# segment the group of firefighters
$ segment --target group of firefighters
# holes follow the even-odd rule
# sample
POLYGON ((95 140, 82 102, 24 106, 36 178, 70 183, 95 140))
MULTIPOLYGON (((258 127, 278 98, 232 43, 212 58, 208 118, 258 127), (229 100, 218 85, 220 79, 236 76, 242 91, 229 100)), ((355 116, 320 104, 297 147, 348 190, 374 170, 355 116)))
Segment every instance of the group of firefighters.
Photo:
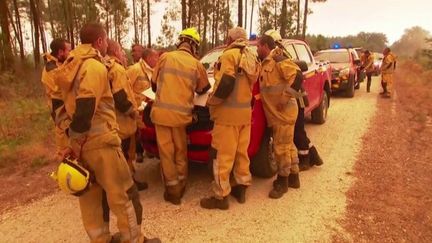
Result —
MULTIPOLYGON (((393 91, 393 74, 396 67, 396 56, 391 52, 390 48, 386 47, 383 51, 383 59, 380 67, 381 75, 381 85, 383 90, 380 94, 384 98, 391 98, 393 91)), ((367 80, 367 92, 370 92, 371 81, 372 79, 372 75, 375 71, 374 64, 374 59, 373 55, 369 50, 365 50, 361 57, 361 65, 360 70, 366 74, 367 80)))
POLYGON ((78 196, 83 224, 91 242, 161 242, 157 239, 146 239, 141 232, 142 209, 138 191, 147 188, 147 184, 133 180, 135 171, 133 161, 142 161, 142 151, 139 147, 138 128, 144 126, 138 108, 143 101, 148 101, 143 92, 150 88, 156 93, 150 116, 155 126, 162 178, 165 186, 164 200, 176 205, 180 204, 186 189, 188 170, 186 126, 192 122, 193 99, 195 95, 202 95, 211 90, 207 103, 211 117, 214 122, 210 154, 213 164, 212 196, 200 200, 200 207, 208 209, 229 209, 228 195, 232 195, 240 204, 246 201, 246 190, 252 181, 247 150, 250 141, 252 88, 255 82, 259 82, 260 96, 254 98, 262 101, 268 125, 272 130, 274 155, 278 165, 277 176, 269 193, 270 198, 281 198, 289 188, 300 188, 299 171, 323 163, 316 149, 309 140, 304 129, 304 109, 307 98, 302 90, 303 74, 283 46, 280 34, 271 29, 258 39, 257 56, 249 46, 245 29, 238 26, 228 31, 225 49, 214 67, 215 85, 210 85, 205 67, 200 63, 198 51, 201 40, 196 28, 187 28, 180 33, 176 50, 159 55, 157 51, 137 45, 132 47, 132 56, 136 63, 127 68, 127 57, 119 43, 108 39, 103 26, 98 23, 87 23, 80 31, 81 44, 73 50, 67 40, 55 39, 50 46, 52 52, 44 56, 46 64, 42 74, 42 81, 46 89, 55 126, 56 144, 62 162, 53 176, 63 190, 78 196), (109 214, 111 210, 116 215, 119 232, 112 237, 109 230, 109 214))

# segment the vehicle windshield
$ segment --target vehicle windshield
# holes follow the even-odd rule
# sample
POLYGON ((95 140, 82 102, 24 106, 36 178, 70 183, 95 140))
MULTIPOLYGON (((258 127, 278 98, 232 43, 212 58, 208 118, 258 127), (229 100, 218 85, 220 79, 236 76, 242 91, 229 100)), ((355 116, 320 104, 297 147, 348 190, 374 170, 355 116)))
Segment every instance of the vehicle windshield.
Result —
POLYGON ((315 59, 321 61, 330 61, 330 63, 350 63, 349 54, 347 51, 341 51, 335 52, 337 51, 333 51, 331 52, 317 52, 315 56, 315 59))
MULTIPOLYGON (((220 55, 222 55, 224 49, 220 49, 213 51, 203 56, 200 61, 204 66, 206 69, 208 73, 212 73, 214 68, 214 65, 217 61, 220 55)), ((257 51, 257 46, 253 45, 250 46, 250 47, 252 51, 256 53, 257 51)))
POLYGON ((200 61, 204 66, 206 68, 207 72, 213 72, 214 65, 217 61, 220 55, 222 54, 223 50, 224 49, 220 49, 212 52, 208 53, 204 56, 202 58, 200 61))

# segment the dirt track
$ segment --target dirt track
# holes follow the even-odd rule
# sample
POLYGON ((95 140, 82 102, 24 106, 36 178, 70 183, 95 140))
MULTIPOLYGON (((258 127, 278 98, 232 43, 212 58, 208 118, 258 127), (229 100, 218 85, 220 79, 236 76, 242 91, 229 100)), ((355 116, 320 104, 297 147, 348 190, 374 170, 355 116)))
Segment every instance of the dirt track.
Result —
MULTIPOLYGON (((376 111, 378 83, 375 79, 373 93, 365 93, 363 84, 361 91, 357 91, 354 99, 332 97, 331 106, 326 124, 322 125, 307 124, 307 129, 312 140, 321 153, 325 163, 321 168, 315 168, 301 174, 301 188, 297 190, 292 189, 280 200, 269 199, 267 195, 271 187, 272 180, 254 178, 253 185, 248 192, 246 205, 238 205, 232 197, 230 201, 230 211, 212 211, 204 210, 199 207, 199 199, 210 194, 210 178, 205 166, 191 166, 189 187, 181 206, 174 206, 162 201, 162 185, 159 178, 158 162, 154 160, 147 161, 145 173, 151 189, 140 193, 144 210, 144 219, 143 230, 147 236, 159 236, 163 242, 310 242, 314 241, 325 242, 331 241, 334 234, 342 235, 345 240, 352 241, 349 235, 338 222, 344 217, 347 200, 345 194, 353 182, 352 169, 361 146, 361 137, 367 131, 371 119, 376 111)), ((87 237, 82 226, 77 199, 59 192, 34 203, 14 209, 0 216, 0 242, 87 242, 87 237)), ((111 231, 116 232, 114 217, 111 231)))

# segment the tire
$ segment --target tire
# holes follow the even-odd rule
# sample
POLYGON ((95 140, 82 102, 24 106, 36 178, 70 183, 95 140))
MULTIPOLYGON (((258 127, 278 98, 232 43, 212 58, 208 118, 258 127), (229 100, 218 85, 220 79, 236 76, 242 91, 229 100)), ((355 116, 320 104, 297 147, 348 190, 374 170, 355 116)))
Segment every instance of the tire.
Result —
POLYGON ((276 173, 278 168, 276 162, 274 158, 273 149, 273 142, 271 134, 271 129, 267 128, 263 136, 261 144, 259 150, 255 156, 251 160, 250 166, 251 172, 254 176, 265 178, 269 178, 273 177, 276 173))
POLYGON ((355 89, 355 81, 353 76, 350 77, 349 85, 348 89, 345 92, 345 96, 349 98, 350 98, 354 97, 355 89))
POLYGON ((325 90, 324 89, 323 97, 320 103, 320 105, 311 112, 311 119, 313 123, 320 124, 324 124, 326 121, 327 113, 329 105, 329 96, 325 90))

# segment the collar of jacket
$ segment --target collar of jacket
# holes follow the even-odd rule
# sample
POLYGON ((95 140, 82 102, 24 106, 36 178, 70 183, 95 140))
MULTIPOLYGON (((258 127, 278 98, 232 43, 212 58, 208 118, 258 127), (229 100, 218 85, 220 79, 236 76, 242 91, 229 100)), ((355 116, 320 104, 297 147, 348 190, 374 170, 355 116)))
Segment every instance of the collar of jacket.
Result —
POLYGON ((241 48, 245 47, 249 45, 247 40, 241 38, 236 40, 235 41, 228 45, 226 49, 225 50, 225 51, 230 49, 237 48, 241 48))
POLYGON ((78 46, 75 49, 70 52, 70 56, 74 56, 82 59, 93 58, 95 58, 101 61, 103 60, 102 56, 101 56, 99 51, 91 46, 91 44, 82 44, 78 46))
POLYGON ((54 61, 57 63, 55 64, 60 64, 57 58, 50 53, 46 52, 48 53, 44 53, 42 56, 45 61, 45 63, 52 61, 54 61))
POLYGON ((274 59, 280 56, 284 56, 284 54, 283 50, 278 47, 274 48, 276 49, 271 50, 269 54, 262 62, 264 63, 268 61, 274 61, 274 59))
POLYGON ((151 77, 153 72, 153 68, 150 67, 145 60, 141 58, 139 62, 143 72, 147 75, 150 80, 151 77))
POLYGON ((184 51, 192 55, 193 57, 193 55, 190 49, 184 46, 182 46, 177 49, 180 51, 184 51))

